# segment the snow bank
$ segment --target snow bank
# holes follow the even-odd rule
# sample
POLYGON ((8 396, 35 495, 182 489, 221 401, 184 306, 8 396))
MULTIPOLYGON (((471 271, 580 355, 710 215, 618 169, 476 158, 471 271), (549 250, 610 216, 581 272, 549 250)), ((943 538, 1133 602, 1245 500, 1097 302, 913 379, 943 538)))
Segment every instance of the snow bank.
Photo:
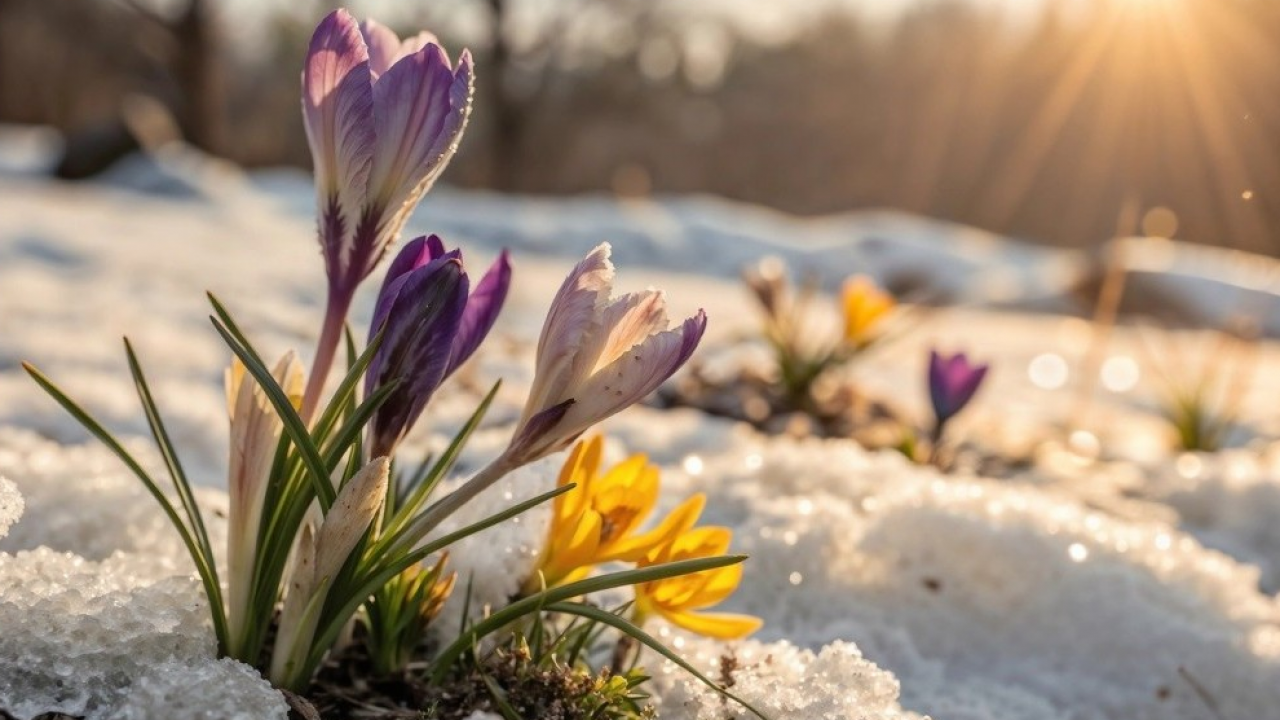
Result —
MULTIPOLYGON (((0 432, 0 468, 22 479, 21 487, 34 493, 24 518, 0 542, 0 550, 36 548, 0 553, 0 678, 0 707, 22 719, 53 711, 92 718, 132 720, 166 717, 251 720, 286 717, 287 704, 254 669, 229 660, 215 660, 215 643, 201 587, 192 572, 185 548, 136 479, 122 477, 99 448, 62 448, 26 432, 4 430, 0 432)), ((23 506, 16 484, 0 478, 0 537, 23 506)), ((225 543, 225 528, 216 520, 209 527, 216 547, 225 543)))
POLYGON ((902 681, 904 706, 942 718, 1200 718, 1207 714, 1202 689, 1226 717, 1265 717, 1280 699, 1280 605, 1257 591, 1257 570, 1200 546, 1195 540, 1165 525, 1123 522, 1053 493, 984 481, 940 477, 887 458, 868 457, 842 443, 765 441, 759 472, 700 478, 712 493, 733 497, 751 512, 738 526, 737 547, 751 555, 743 587, 731 606, 766 618, 762 638, 782 638, 812 648, 839 638, 854 641, 866 655, 902 681), (796 475, 835 481, 793 495, 796 475))
MULTIPOLYGON (((911 465, 895 454, 868 453, 844 441, 770 439, 692 414, 638 410, 611 422, 611 436, 636 441, 629 448, 615 441, 612 454, 644 449, 665 464, 666 506, 697 489, 712 496, 705 521, 735 528, 735 549, 750 555, 742 587, 723 607, 764 617, 759 643, 743 643, 733 652, 788 657, 776 667, 758 667, 743 688, 771 701, 779 717, 873 717, 898 711, 896 683, 889 704, 878 677, 902 682, 902 707, 946 719, 1103 718, 1203 718, 1209 701, 1227 717, 1264 717, 1280 698, 1280 603, 1258 592, 1258 570, 1209 549, 1168 524, 1125 521, 1088 508, 1056 491, 977 479, 947 477, 911 465)), ((460 542, 452 555, 456 568, 476 567, 476 606, 504 601, 531 570, 547 523, 546 513, 532 510, 522 521, 460 542)), ((472 520, 553 486, 558 457, 519 472, 481 496, 463 517, 472 520)), ((672 674, 662 676, 663 709, 717 718, 718 702, 672 674)), ((735 646, 703 642, 662 626, 658 633, 714 675, 720 655, 735 646)), ((442 623, 451 628, 459 610, 455 605, 442 623)))
MULTIPOLYGON (((906 720, 920 716, 903 710, 898 704, 899 684, 893 675, 864 659, 854 644, 836 641, 816 652, 800 649, 787 642, 765 643, 750 641, 730 645, 700 640, 681 643, 680 651, 713 680, 732 682, 731 691, 771 718, 906 720), (725 670, 726 658, 737 669, 725 670)), ((725 700, 676 665, 649 655, 655 687, 661 701, 656 705, 660 716, 693 720, 743 720, 756 717, 733 702, 725 700)))
POLYGON ((1280 589, 1280 446, 1272 445, 1263 454, 1250 450, 1230 450, 1219 453, 1185 453, 1172 460, 1149 467, 1139 493, 1144 497, 1176 510, 1181 526, 1207 545, 1260 568, 1262 587, 1273 594, 1280 589))

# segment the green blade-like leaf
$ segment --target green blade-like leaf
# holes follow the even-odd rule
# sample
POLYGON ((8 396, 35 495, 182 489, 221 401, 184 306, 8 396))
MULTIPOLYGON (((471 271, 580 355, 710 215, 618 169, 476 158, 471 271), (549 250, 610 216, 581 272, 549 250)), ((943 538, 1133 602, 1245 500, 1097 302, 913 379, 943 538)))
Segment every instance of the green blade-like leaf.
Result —
POLYGON ((693 666, 635 624, 620 616, 587 604, 570 602, 559 602, 548 607, 547 611, 576 615, 613 627, 642 643, 683 669, 717 693, 734 701, 762 720, 770 720, 764 713, 740 697, 710 680, 693 666))
POLYGON ((463 448, 486 414, 501 386, 501 381, 497 381, 453 439, 450 444, 423 479, 414 487, 404 502, 399 505, 395 517, 388 522, 386 535, 394 534, 405 526, 419 512, 431 493, 454 466, 463 448))
POLYGON ((432 684, 439 684, 461 654, 472 644, 487 635, 542 607, 592 593, 624 586, 633 585, 724 567, 743 562, 747 557, 740 555, 726 555, 714 557, 690 559, 615 572, 548 589, 516 601, 472 626, 437 656, 436 668, 431 677, 432 684))
POLYGON ((224 612, 223 604, 213 551, 202 516, 193 494, 190 483, 183 469, 176 450, 167 432, 143 371, 130 342, 126 337, 124 343, 127 359, 137 393, 151 432, 186 514, 195 539, 213 578, 213 587, 218 589, 217 593, 209 598, 213 612, 224 612))
POLYGON ((214 327, 231 349, 241 360, 250 374, 256 379, 282 421, 284 429, 297 449, 307 469, 317 498, 320 502, 322 510, 327 514, 336 494, 325 468, 325 464, 304 423, 285 392, 275 380, 273 376, 253 350, 239 341, 233 333, 216 318, 210 317, 214 327))
POLYGON ((333 596, 346 599, 345 604, 340 600, 333 605, 341 609, 322 621, 323 630, 317 633, 313 649, 312 668, 319 664, 323 656, 336 640, 347 620, 374 592, 412 565, 464 538, 503 522, 574 488, 574 484, 568 484, 515 505, 432 541, 413 551, 389 558, 376 555, 369 555, 370 562, 363 568, 365 572, 356 580, 358 587, 335 588, 330 591, 333 596))
POLYGON ((326 468, 335 467, 339 459, 355 446, 360 444, 361 434, 374 414, 399 387, 399 381, 395 381, 379 388, 348 417, 330 440, 326 448, 324 459, 326 468))
POLYGON ((212 558, 206 560, 196 542, 174 507, 151 477, 113 435, 36 368, 28 363, 23 363, 23 367, 33 380, 87 430, 99 440, 135 474, 159 504, 179 534, 195 565, 210 604, 211 614, 220 654, 226 651, 228 640, 228 631, 222 613, 214 609, 213 599, 220 596, 220 589, 211 567, 212 558))
MULTIPOLYGON (((384 336, 380 330, 370 341, 369 345, 356 359, 336 389, 329 402, 314 425, 313 437, 318 445, 322 444, 340 418, 348 415, 350 408, 355 406, 358 389, 368 367, 381 344, 384 336)), ((353 346, 347 349, 353 351, 353 346)))

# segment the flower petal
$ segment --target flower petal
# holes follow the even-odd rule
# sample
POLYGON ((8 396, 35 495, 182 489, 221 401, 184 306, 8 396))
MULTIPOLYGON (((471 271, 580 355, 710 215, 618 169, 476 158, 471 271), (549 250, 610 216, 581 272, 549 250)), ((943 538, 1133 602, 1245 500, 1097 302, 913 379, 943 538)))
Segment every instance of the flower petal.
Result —
POLYGON ((686 320, 681 327, 652 335, 592 375, 583 384, 572 389, 576 403, 565 416, 561 428, 564 433, 578 434, 600 421, 640 401, 678 370, 689 358, 701 339, 706 327, 706 314, 700 310, 695 316, 686 320))
POLYGON ((318 26, 312 38, 302 76, 302 100, 304 124, 315 168, 316 183, 322 217, 321 223, 323 244, 331 278, 339 277, 350 264, 348 257, 352 251, 346 239, 358 221, 366 196, 375 145, 374 126, 374 97, 367 46, 354 19, 343 9, 327 16, 318 26))
POLYGON ((580 381, 616 360, 623 354, 656 333, 666 330, 668 325, 664 296, 661 291, 651 290, 644 292, 628 294, 610 301, 600 313, 599 332, 593 334, 585 341, 575 364, 575 381, 580 381))
POLYGON ((458 330, 453 339, 446 376, 450 375, 471 357, 492 328, 504 304, 510 285, 512 272, 507 251, 503 250, 469 296, 458 330))
POLYGON ((661 615, 672 624, 683 629, 703 636, 721 639, 740 639, 757 631, 764 624, 761 619, 753 616, 727 613, 698 613, 660 610, 661 615))
POLYGON ((359 28, 368 48, 370 71, 375 79, 385 73, 401 55, 401 41, 396 33, 380 23, 371 19, 366 19, 359 24, 359 28))
POLYGON ((445 254, 443 243, 437 235, 421 236, 406 243, 389 266, 382 286, 378 295, 370 325, 370 339, 381 329, 407 273, 426 265, 445 254))
POLYGON ((397 381, 402 385, 376 410, 371 426, 372 454, 388 454, 415 422, 444 378, 451 340, 456 332, 465 306, 468 283, 456 253, 449 253, 404 276, 388 311, 382 343, 367 372, 366 385, 368 392, 397 381))
POLYGON ((464 53, 455 72, 440 45, 432 43, 394 62, 373 86, 373 109, 376 143, 369 179, 370 195, 397 217, 391 224, 398 228, 407 213, 443 170, 455 151, 469 114, 472 90, 470 56, 464 53))
POLYGON ((534 381, 522 420, 522 426, 534 414, 553 404, 567 399, 563 395, 570 381, 574 360, 585 339, 595 332, 599 322, 598 311, 607 302, 614 274, 613 266, 609 259, 611 249, 607 242, 595 248, 569 273, 553 300, 544 324, 537 348, 537 364, 534 381))
POLYGON ((667 561, 665 553, 677 537, 689 531, 696 523, 705 505, 706 500, 705 495, 698 493, 685 500, 652 530, 619 543, 612 548, 609 556, 600 561, 615 560, 634 562, 643 561, 647 564, 667 561))
POLYGON ((322 584, 332 580, 341 568, 385 501, 389 469, 389 461, 384 457, 379 457, 365 466, 342 487, 322 524, 316 539, 315 576, 317 583, 322 584))

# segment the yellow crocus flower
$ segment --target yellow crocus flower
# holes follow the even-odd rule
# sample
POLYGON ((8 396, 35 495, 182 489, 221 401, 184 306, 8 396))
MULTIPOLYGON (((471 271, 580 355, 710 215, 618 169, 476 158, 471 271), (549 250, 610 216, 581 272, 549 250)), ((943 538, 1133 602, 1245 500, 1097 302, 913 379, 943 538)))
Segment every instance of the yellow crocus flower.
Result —
POLYGON ((881 289, 868 277, 860 275, 848 279, 843 286, 842 295, 842 304, 844 315, 844 341, 861 347, 874 339, 877 328, 885 317, 897 306, 892 296, 881 289))
POLYGON ((547 587, 570 583, 586 576, 594 565, 614 561, 636 562, 661 542, 692 527, 705 501, 702 495, 695 495, 678 507, 652 531, 635 533, 652 512, 657 502, 660 482, 658 469, 642 454, 633 455, 601 475, 602 437, 595 436, 574 446, 560 473, 558 487, 576 483, 575 489, 553 500, 553 518, 538 570, 526 583, 525 592, 535 592, 544 582, 547 587))
MULTIPOLYGON (((749 615, 697 612, 717 604, 734 592, 742 580, 742 564, 644 583, 636 587, 636 617, 639 624, 648 617, 659 615, 674 625, 697 634, 722 639, 737 639, 752 634, 763 624, 761 619, 749 615)), ((728 549, 732 538, 731 530, 723 527, 700 527, 681 532, 654 549, 639 562, 640 567, 670 562, 723 555, 728 549)))

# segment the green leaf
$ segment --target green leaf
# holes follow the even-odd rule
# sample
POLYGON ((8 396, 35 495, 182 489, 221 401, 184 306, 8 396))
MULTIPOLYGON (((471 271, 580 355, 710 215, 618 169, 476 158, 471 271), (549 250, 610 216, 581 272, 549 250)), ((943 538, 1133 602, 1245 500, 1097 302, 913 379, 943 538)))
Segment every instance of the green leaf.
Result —
POLYGON ((196 541, 212 579, 212 587, 216 592, 209 597, 212 612, 219 615, 225 612, 213 551, 202 516, 193 494, 189 480, 184 471, 176 450, 167 432, 143 371, 130 342, 126 337, 124 343, 128 363, 138 396, 145 413, 151 433, 170 475, 173 484, 185 511, 196 541))
POLYGON ((321 620, 322 631, 316 634, 309 666, 315 668, 336 640, 346 622, 373 593, 410 566, 462 539, 505 521, 575 488, 572 483, 521 502, 458 530, 440 537, 410 552, 388 556, 370 554, 371 563, 362 568, 365 572, 358 575, 351 584, 356 586, 331 589, 331 596, 339 599, 332 604, 339 609, 321 620), (345 604, 340 598, 347 598, 345 604))
POLYGON ((548 611, 581 616, 613 627, 642 643, 688 672, 708 687, 721 695, 734 701, 762 720, 770 720, 764 713, 740 697, 710 680, 693 666, 635 624, 624 618, 594 606, 581 603, 567 602, 559 602, 548 606, 548 611))
POLYGON ((106 446, 114 454, 137 476, 160 506, 178 532, 192 559, 200 576, 209 604, 220 653, 226 652, 228 633, 220 604, 215 605, 214 599, 220 597, 220 590, 211 558, 206 558, 177 511, 152 478, 111 433, 31 364, 23 362, 23 367, 33 380, 87 430, 106 446))
POLYGON ((725 555, 715 557, 690 559, 615 572, 548 589, 516 601, 472 626, 436 657, 436 667, 431 679, 432 683, 439 684, 467 647, 489 634, 499 630, 518 619, 543 607, 592 593, 624 586, 633 585, 739 564, 747 558, 741 555, 725 555))
MULTIPOLYGON (((209 317, 214 327, 231 349, 245 365, 247 370, 258 382, 282 421, 285 433, 290 437, 308 471, 311 482, 323 511, 327 514, 336 494, 325 468, 325 464, 304 423, 284 391, 275 380, 272 374, 253 350, 238 339, 238 331, 232 331, 230 325, 223 325, 230 319, 225 315, 222 323, 217 318, 209 317)), ((215 301, 215 308, 220 308, 215 301)))
MULTIPOLYGON (((385 525, 384 537, 394 536, 406 526, 416 516, 431 493, 454 466, 463 448, 484 417, 492 403, 501 385, 499 380, 492 388, 453 439, 450 444, 425 476, 410 492, 404 502, 399 505, 395 514, 385 525)), ((380 544, 379 550, 390 546, 380 544)))

